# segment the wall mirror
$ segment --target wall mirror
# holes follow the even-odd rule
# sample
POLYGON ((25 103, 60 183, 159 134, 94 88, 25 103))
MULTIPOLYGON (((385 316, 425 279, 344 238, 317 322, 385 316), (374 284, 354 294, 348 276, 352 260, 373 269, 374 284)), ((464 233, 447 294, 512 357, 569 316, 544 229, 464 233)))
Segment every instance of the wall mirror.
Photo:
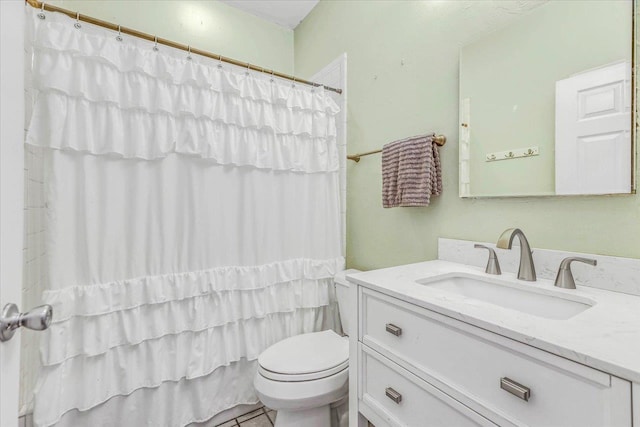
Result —
POLYGON ((460 50, 460 197, 488 197, 622 194, 635 193, 635 135, 633 85, 634 5, 631 0, 596 1, 589 0, 545 1, 514 17, 503 26, 481 36, 460 50))

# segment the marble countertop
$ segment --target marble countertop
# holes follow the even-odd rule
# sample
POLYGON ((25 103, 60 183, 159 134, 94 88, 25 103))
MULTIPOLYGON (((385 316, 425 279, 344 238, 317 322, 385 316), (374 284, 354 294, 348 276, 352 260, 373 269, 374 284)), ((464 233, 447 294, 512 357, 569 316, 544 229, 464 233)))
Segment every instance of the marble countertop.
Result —
POLYGON ((574 290, 561 289, 553 286, 553 281, 541 279, 535 282, 518 281, 513 273, 504 273, 500 276, 485 274, 484 269, 457 263, 437 260, 347 275, 349 281, 470 324, 628 380, 640 383, 640 297, 616 292, 581 286, 574 290), (415 281, 434 277, 459 273, 508 282, 524 289, 533 289, 541 293, 565 294, 572 299, 594 301, 593 306, 569 319, 559 320, 544 318, 491 304, 420 284, 415 281))

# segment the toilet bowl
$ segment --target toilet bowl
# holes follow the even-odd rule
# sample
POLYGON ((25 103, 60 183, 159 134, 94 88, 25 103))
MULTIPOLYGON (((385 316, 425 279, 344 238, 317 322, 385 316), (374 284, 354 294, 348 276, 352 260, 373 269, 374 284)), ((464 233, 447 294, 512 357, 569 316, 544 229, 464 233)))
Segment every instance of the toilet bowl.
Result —
MULTIPOLYGON (((254 382, 258 396, 264 405, 277 411, 275 427, 337 427, 340 418, 345 425, 345 417, 336 416, 332 417, 331 413, 335 406, 347 404, 348 388, 348 376, 349 344, 347 336, 341 336, 331 330, 304 334, 288 338, 273 345, 260 354, 258 361, 258 370, 254 382)), ((345 275, 357 270, 349 270, 335 276, 336 293, 343 329, 346 335, 349 328, 347 315, 349 292, 345 275)))

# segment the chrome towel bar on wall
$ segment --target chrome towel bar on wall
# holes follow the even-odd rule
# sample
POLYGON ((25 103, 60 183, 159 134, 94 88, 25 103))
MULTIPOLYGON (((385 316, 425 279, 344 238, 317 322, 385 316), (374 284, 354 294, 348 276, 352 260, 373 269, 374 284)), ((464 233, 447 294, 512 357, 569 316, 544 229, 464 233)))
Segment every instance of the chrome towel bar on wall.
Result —
MULTIPOLYGON (((356 163, 360 161, 361 157, 362 157, 374 154, 381 153, 383 149, 378 149, 380 150, 375 150, 367 152, 355 154, 353 155, 348 155, 347 158, 349 160, 355 161, 356 163)), ((438 146, 442 146, 445 145, 446 141, 446 136, 442 135, 436 135, 433 140, 438 146)))

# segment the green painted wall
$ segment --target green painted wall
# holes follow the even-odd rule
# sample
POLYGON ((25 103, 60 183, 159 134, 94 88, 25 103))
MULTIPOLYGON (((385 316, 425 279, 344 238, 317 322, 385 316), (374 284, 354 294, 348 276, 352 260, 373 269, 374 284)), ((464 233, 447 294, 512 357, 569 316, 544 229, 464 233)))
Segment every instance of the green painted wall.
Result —
POLYGON ((475 196, 492 195, 538 195, 555 193, 555 87, 557 81, 594 68, 620 61, 631 61, 632 39, 631 2, 551 1, 514 20, 505 28, 497 30, 461 49, 461 76, 460 99, 470 98, 471 122, 471 194, 475 196), (540 152, 539 156, 494 162, 485 162, 486 154, 538 145, 540 152))
POLYGON ((293 31, 282 27, 217 1, 179 0, 55 0, 47 2, 84 14, 152 34, 236 59, 289 74, 293 73, 293 31))
POLYGON ((431 130, 447 135, 450 141, 442 148, 444 193, 425 208, 402 208, 382 209, 381 202, 380 156, 369 156, 358 163, 348 162, 347 259, 349 267, 366 269, 434 259, 437 255, 437 237, 495 241, 505 228, 516 225, 524 228, 532 246, 640 258, 640 197, 635 195, 610 196, 489 199, 459 199, 458 194, 458 116, 459 52, 478 32, 489 29, 505 3, 498 1, 333 1, 323 0, 295 31, 295 71, 302 77, 311 75, 342 52, 348 52, 348 151, 352 153, 379 148, 391 140, 431 130))

